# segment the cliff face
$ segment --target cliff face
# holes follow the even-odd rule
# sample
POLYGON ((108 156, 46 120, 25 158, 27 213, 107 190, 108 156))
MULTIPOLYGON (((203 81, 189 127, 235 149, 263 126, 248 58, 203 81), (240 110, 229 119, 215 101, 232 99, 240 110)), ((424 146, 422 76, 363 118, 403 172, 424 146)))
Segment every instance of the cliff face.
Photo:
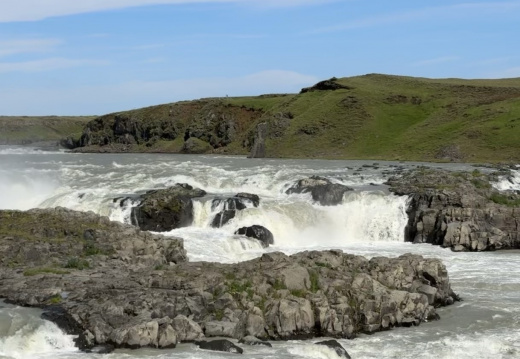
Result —
POLYGON ((305 89, 300 94, 270 95, 247 97, 208 99, 162 105, 102 116, 88 123, 80 137, 66 141, 68 147, 77 147, 76 151, 94 152, 148 152, 249 154, 253 157, 334 158, 475 162, 520 161, 520 79, 483 80, 430 79, 372 74, 363 76, 327 80, 305 89))

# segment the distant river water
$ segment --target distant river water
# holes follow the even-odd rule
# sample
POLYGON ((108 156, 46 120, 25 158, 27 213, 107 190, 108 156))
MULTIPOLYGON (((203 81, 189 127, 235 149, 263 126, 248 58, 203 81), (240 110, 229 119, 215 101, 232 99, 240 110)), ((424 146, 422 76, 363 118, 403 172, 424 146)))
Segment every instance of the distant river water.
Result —
MULTIPOLYGON (((190 261, 237 262, 257 257, 268 251, 281 251, 289 254, 304 250, 333 248, 368 257, 379 256, 397 256, 409 252, 442 259, 448 268, 453 288, 465 301, 440 309, 441 320, 410 328, 400 328, 341 342, 354 359, 369 358, 520 358, 520 251, 509 251, 478 253, 456 253, 436 246, 405 243, 403 236, 406 219, 405 211, 407 198, 390 194, 382 183, 396 170, 422 165, 455 169, 474 170, 473 166, 462 164, 436 164, 360 161, 250 159, 235 157, 156 154, 71 154, 63 152, 44 152, 24 148, 0 147, 0 209, 24 209, 61 206, 84 211, 92 211, 129 224, 132 204, 129 200, 123 208, 114 199, 156 188, 163 188, 178 183, 186 183, 205 190, 209 196, 194 200, 194 224, 165 234, 184 238, 190 261), (346 194, 341 205, 332 207, 314 205, 308 195, 286 195, 285 191, 294 181, 311 175, 319 175, 354 188, 353 192, 346 194), (222 228, 214 229, 209 226, 216 210, 211 208, 211 198, 235 194, 239 192, 257 193, 261 199, 259 208, 246 208, 222 228), (275 238, 275 245, 264 249, 255 242, 233 234, 237 228, 255 224, 261 225, 271 230, 275 238)), ((0 302, 0 358, 99 358, 103 355, 85 354, 75 350, 71 337, 64 334, 53 324, 39 319, 39 310, 16 307, 0 302)), ((245 347, 244 358, 337 358, 336 354, 324 347, 312 345, 315 340, 273 342, 273 348, 245 347)), ((231 358, 236 355, 203 351, 190 344, 182 344, 173 350, 119 350, 103 357, 116 359, 131 358, 231 358)), ((494 184, 497 188, 520 190, 520 171, 516 171, 514 178, 494 184)))

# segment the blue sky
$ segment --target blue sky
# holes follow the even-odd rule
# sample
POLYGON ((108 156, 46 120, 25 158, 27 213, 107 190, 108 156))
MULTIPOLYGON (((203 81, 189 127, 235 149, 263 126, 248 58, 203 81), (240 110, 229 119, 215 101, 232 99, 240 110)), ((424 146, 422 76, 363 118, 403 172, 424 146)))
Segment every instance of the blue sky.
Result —
POLYGON ((232 96, 292 92, 326 78, 378 73, 443 78, 447 77, 478 78, 520 77, 520 1, 393 0, 77 0, 0 0, 0 115, 77 115, 100 114, 162 103, 213 96, 232 96))

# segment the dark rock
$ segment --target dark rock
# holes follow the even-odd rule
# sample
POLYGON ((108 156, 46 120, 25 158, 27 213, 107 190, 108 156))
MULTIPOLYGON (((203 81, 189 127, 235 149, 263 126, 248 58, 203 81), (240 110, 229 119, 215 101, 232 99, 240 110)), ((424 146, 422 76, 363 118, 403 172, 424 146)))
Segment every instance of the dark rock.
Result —
POLYGON ((190 137, 185 141, 181 150, 182 153, 193 154, 199 154, 206 153, 211 151, 213 147, 207 142, 200 139, 194 137, 190 137))
POLYGON ((216 214, 211 224, 212 228, 220 228, 226 224, 232 219, 234 218, 236 214, 236 210, 224 210, 216 214))
POLYGON ((348 353, 344 347, 336 340, 327 340, 315 343, 315 344, 319 345, 323 345, 335 350, 335 351, 339 358, 351 359, 350 355, 348 353))
POLYGON ((230 341, 225 339, 216 339, 218 340, 204 341, 196 341, 195 343, 199 348, 207 350, 226 352, 238 354, 243 354, 243 349, 237 346, 230 341))
POLYGON ((83 335, 83 329, 73 317, 65 310, 61 306, 57 305, 50 305, 52 306, 47 306, 41 316, 42 319, 50 321, 54 323, 64 332, 69 335, 76 335, 78 336, 74 341, 77 347, 81 350, 86 350, 90 348, 88 341, 86 341, 83 335))
POLYGON ((193 222, 193 207, 192 198, 202 197, 207 193, 203 190, 194 188, 186 184, 176 184, 175 186, 164 189, 151 191, 141 196, 141 203, 136 207, 132 208, 131 220, 132 224, 136 225, 143 230, 156 231, 169 231, 173 229, 188 226, 193 222))
POLYGON ((266 228, 262 226, 258 225, 254 225, 249 227, 243 227, 237 230, 234 234, 242 235, 259 240, 264 248, 267 248, 270 244, 274 244, 274 238, 272 233, 266 228))
POLYGON ((253 145, 249 158, 262 158, 266 157, 266 152, 265 141, 268 136, 268 124, 264 122, 257 125, 253 145))
POLYGON ((212 222, 211 226, 215 228, 219 228, 228 223, 231 219, 235 217, 237 211, 242 210, 246 208, 248 203, 254 207, 258 207, 260 199, 257 195, 248 193, 239 193, 233 197, 229 198, 217 198, 212 201, 212 210, 214 210, 218 207, 222 205, 223 207, 222 211, 216 214, 212 222))
POLYGON ((354 88, 348 86, 342 85, 336 82, 337 78, 334 77, 330 79, 318 82, 318 83, 311 87, 303 88, 300 92, 300 94, 316 91, 333 91, 341 89, 345 89, 349 90, 354 88))
POLYGON ((332 183, 331 181, 326 178, 317 176, 311 176, 311 177, 297 181, 293 186, 286 190, 286 194, 301 193, 311 193, 313 200, 324 206, 330 206, 342 203, 344 193, 354 190, 353 189, 344 185, 332 183))
POLYGON ((272 344, 267 341, 264 341, 257 338, 253 336, 248 336, 241 338, 239 341, 239 343, 252 346, 260 345, 270 347, 272 347, 272 344))

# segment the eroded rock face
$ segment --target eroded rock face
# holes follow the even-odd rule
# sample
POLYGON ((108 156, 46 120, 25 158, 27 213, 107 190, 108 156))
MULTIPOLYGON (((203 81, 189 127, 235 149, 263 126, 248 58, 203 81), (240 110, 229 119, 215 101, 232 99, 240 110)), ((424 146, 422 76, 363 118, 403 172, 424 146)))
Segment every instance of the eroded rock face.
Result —
POLYGON ((492 188, 490 181, 494 175, 486 175, 476 171, 471 173, 463 172, 451 172, 443 170, 421 169, 390 179, 388 183, 392 192, 397 194, 411 196, 407 211, 409 219, 405 232, 405 240, 416 243, 430 243, 450 248, 456 251, 479 251, 520 248, 520 195, 513 192, 506 192, 500 193, 492 188))
POLYGON ((248 236, 246 237, 257 239, 262 245, 262 247, 266 248, 270 245, 274 244, 274 237, 272 233, 266 228, 262 226, 258 225, 254 225, 249 227, 242 227, 237 230, 235 234, 248 236))
POLYGON ((140 197, 141 201, 137 207, 132 208, 131 220, 133 224, 144 230, 155 231, 159 232, 170 231, 174 229, 191 225, 193 221, 193 206, 192 199, 206 195, 205 191, 191 186, 187 184, 175 184, 177 185, 164 189, 151 191, 145 194, 140 197))
POLYGON ((341 184, 332 183, 329 179, 318 176, 311 176, 311 177, 299 180, 292 186, 286 190, 286 194, 301 193, 311 193, 313 200, 321 205, 326 206, 338 205, 338 204, 342 203, 344 193, 354 190, 353 189, 341 184))

